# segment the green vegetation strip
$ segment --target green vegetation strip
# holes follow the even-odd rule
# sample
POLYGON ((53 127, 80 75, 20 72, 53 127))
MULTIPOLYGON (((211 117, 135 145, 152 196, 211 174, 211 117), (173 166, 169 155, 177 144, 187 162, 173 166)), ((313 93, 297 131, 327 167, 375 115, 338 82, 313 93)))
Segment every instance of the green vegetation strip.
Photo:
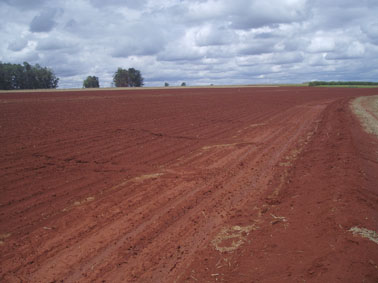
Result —
POLYGON ((310 86, 333 87, 346 87, 365 88, 378 87, 378 82, 372 82, 352 81, 313 81, 308 84, 310 86))

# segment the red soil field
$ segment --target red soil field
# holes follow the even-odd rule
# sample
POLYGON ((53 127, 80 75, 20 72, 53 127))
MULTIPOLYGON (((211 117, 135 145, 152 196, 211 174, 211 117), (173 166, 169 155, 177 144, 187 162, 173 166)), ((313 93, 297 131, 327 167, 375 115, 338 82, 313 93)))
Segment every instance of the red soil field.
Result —
POLYGON ((285 282, 378 282, 378 276, 378 212, 378 138, 365 132, 348 105, 354 97, 378 94, 378 89, 286 87, 244 88, 200 88, 28 93, 0 93, 0 282, 285 282))

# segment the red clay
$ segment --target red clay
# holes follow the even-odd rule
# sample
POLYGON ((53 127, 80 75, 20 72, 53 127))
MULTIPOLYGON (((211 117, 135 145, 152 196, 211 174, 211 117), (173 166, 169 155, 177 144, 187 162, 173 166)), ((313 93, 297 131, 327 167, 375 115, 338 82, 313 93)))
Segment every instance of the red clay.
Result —
POLYGON ((94 281, 115 282, 378 282, 378 252, 377 243, 348 231, 355 226, 378 232, 378 146, 376 138, 365 133, 349 108, 349 100, 355 96, 378 94, 378 89, 277 88, 246 88, 168 89, 154 90, 0 94, 0 166, 1 170, 0 189, 0 282, 89 282, 94 281))

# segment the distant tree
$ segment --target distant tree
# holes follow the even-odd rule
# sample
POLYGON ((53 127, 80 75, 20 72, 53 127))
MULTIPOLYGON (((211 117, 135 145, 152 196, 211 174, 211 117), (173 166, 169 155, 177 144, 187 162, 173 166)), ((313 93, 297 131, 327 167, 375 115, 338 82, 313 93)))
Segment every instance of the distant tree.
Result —
POLYGON ((99 81, 98 77, 94 76, 88 76, 83 82, 83 87, 86 88, 99 88, 99 81))
POLYGON ((26 62, 23 63, 23 65, 19 64, 4 63, 0 62, 0 89, 10 90, 15 89, 49 89, 58 87, 59 77, 58 79, 50 68, 42 67, 38 64, 33 66, 26 62))
POLYGON ((181 86, 186 86, 186 83, 184 82, 182 82, 181 86))
POLYGON ((129 85, 129 79, 128 72, 126 69, 118 68, 113 77, 113 81, 116 87, 128 87, 129 85))
POLYGON ((164 85, 165 87, 169 87, 169 83, 167 82, 165 82, 164 85))
POLYGON ((144 85, 143 81, 145 80, 143 78, 140 71, 133 68, 129 68, 128 70, 129 80, 129 86, 132 87, 140 87, 144 85))
POLYGON ((113 77, 113 81, 116 87, 140 87, 144 85, 143 81, 144 81, 140 71, 133 68, 129 68, 128 70, 120 68, 118 68, 113 77))

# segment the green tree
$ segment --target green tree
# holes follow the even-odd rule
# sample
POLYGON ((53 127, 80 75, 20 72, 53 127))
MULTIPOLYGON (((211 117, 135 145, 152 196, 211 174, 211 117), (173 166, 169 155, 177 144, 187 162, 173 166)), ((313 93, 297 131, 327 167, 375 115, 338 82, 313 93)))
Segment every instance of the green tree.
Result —
POLYGON ((35 84, 37 84, 32 87, 36 89, 38 88, 47 89, 57 88, 56 87, 58 86, 59 78, 57 78, 51 69, 45 67, 41 67, 38 63, 34 67, 32 67, 34 75, 33 79, 35 80, 35 84))
POLYGON ((18 64, 4 63, 0 62, 0 89, 10 90, 15 89, 38 89, 55 88, 58 86, 59 78, 56 77, 52 70, 41 66, 37 64, 33 66, 26 62, 23 63, 23 65, 18 64))
POLYGON ((132 87, 140 87, 144 85, 143 81, 145 80, 143 78, 140 71, 133 68, 129 68, 128 70, 129 80, 129 86, 132 87))
POLYGON ((83 87, 86 88, 99 88, 99 81, 98 77, 94 76, 88 76, 83 82, 83 87))
POLYGON ((118 68, 113 77, 113 81, 116 87, 128 87, 129 85, 129 77, 128 72, 126 69, 118 68))
POLYGON ((2 63, 0 61, 0 89, 7 90, 13 89, 12 76, 12 64, 2 63))
POLYGON ((184 82, 182 82, 181 86, 186 86, 186 83, 184 82))
POLYGON ((167 82, 165 82, 164 86, 167 87, 169 87, 169 83, 167 82))
POLYGON ((119 67, 115 73, 114 72, 113 79, 114 85, 117 87, 140 87, 144 85, 143 81, 144 81, 140 71, 133 68, 129 68, 128 70, 120 68, 119 67))

